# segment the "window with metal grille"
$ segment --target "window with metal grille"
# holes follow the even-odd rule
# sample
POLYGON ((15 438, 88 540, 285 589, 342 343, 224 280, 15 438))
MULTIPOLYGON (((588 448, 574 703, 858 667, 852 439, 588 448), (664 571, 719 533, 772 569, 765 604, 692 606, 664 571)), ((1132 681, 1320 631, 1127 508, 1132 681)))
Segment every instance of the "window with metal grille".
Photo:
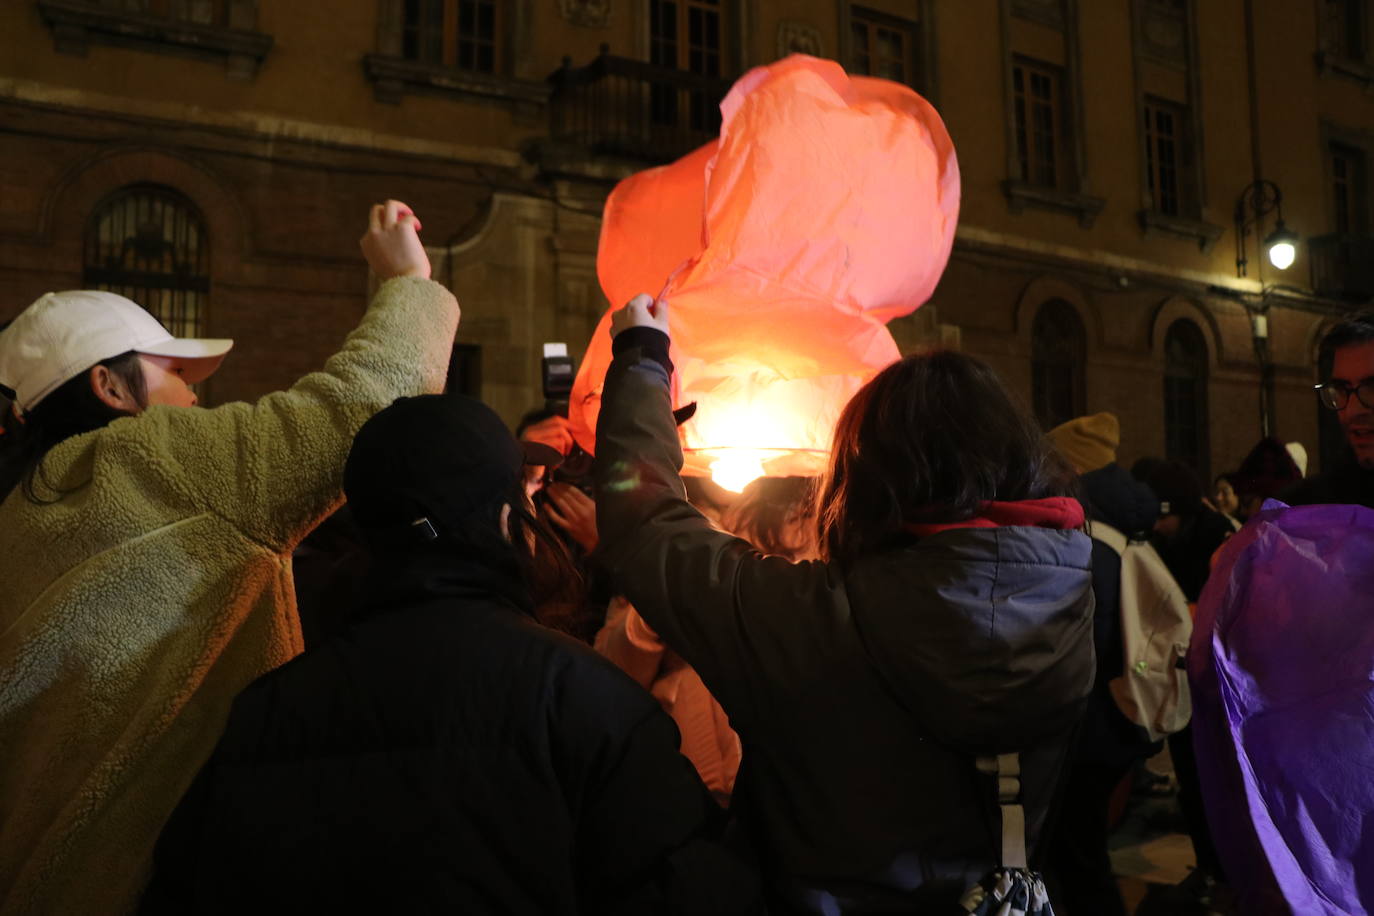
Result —
POLYGON ((1039 309, 1032 325, 1032 400, 1037 419, 1046 430, 1086 413, 1085 402, 1086 332, 1077 311, 1064 300, 1050 300, 1039 309))
POLYGON ((1186 125, 1186 113, 1183 106, 1148 97, 1144 105, 1147 187, 1155 210, 1163 214, 1175 216, 1186 215, 1191 208, 1188 204, 1180 171, 1186 125))
POLYGON ((497 38, 500 24, 500 6, 497 0, 403 0, 402 54, 404 58, 434 65, 486 73, 496 73, 500 63, 497 38))
POLYGON ((1181 319, 1170 324, 1165 337, 1165 366, 1164 389, 1166 458, 1186 463, 1204 480, 1210 480, 1210 452, 1207 421, 1208 354, 1202 333, 1191 320, 1181 319))
POLYGON ((1017 152, 1022 180, 1030 184, 1057 189, 1065 171, 1061 166, 1062 100, 1062 77, 1059 68, 1026 60, 1018 60, 1013 67, 1013 98, 1017 152))
POLYGON ((1333 142, 1329 147, 1329 165, 1331 181, 1332 211, 1335 232, 1344 234, 1365 232, 1367 224, 1367 206, 1365 196, 1365 153, 1358 148, 1333 142))
POLYGON ((113 291, 138 303, 160 320, 172 335, 180 337, 202 336, 209 291, 209 247, 204 220, 195 206, 180 193, 160 186, 142 185, 124 188, 102 201, 93 212, 87 225, 84 249, 83 287, 113 291))
POLYGON ((850 14, 851 48, 850 72, 883 78, 915 86, 916 73, 915 52, 917 45, 917 27, 916 23, 857 7, 851 7, 850 14))
MULTIPOLYGON (((722 78, 724 48, 722 0, 649 0, 650 39, 650 64, 710 78, 722 78)), ((678 83, 656 82, 651 86, 651 110, 653 123, 662 126, 678 126, 685 109, 687 126, 694 130, 713 130, 719 123, 718 100, 697 89, 683 89, 678 83)))

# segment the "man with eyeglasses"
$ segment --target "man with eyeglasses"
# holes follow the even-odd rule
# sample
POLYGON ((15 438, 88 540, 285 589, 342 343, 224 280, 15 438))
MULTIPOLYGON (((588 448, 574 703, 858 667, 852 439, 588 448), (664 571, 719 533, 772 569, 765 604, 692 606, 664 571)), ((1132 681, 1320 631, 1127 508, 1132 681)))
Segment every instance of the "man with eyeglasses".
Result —
POLYGON ((1316 387, 1322 407, 1336 411, 1352 454, 1321 474, 1302 482, 1279 497, 1291 505, 1326 503, 1357 504, 1374 508, 1374 311, 1365 311, 1349 317, 1334 326, 1323 339, 1321 346, 1321 363, 1331 365, 1330 378, 1316 387))

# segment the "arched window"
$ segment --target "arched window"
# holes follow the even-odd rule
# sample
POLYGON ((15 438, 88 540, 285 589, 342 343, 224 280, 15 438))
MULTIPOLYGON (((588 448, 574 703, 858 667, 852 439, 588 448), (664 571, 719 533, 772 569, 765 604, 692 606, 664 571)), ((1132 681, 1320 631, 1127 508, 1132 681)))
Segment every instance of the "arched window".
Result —
POLYGON ((1194 322, 1181 318, 1170 325, 1165 336, 1164 405, 1165 406, 1166 458, 1180 460, 1196 471, 1202 481, 1210 480, 1210 452, 1208 432, 1208 352, 1202 333, 1194 322))
POLYGON ((85 240, 83 286, 112 291, 135 301, 157 317, 174 337, 202 336, 209 289, 209 251, 204 219, 192 203, 174 190, 154 185, 134 185, 115 192, 96 207, 88 223, 85 240))
POLYGON ((1037 313, 1032 326, 1032 399, 1036 417, 1046 430, 1086 413, 1085 378, 1086 348, 1086 332, 1076 310, 1065 301, 1056 299, 1045 303, 1037 313))

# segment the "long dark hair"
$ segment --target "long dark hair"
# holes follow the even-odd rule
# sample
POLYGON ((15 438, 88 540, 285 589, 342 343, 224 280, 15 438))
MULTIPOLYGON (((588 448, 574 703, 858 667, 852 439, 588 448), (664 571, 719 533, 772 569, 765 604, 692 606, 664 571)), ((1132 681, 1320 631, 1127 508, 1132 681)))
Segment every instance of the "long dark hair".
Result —
POLYGON ((721 525, 729 532, 748 541, 765 554, 781 556, 794 561, 812 558, 816 555, 815 542, 815 477, 762 477, 750 482, 722 516, 721 525))
POLYGON ((514 548, 521 573, 530 590, 540 622, 575 636, 579 635, 579 614, 587 597, 585 580, 566 542, 533 506, 526 492, 524 481, 520 479, 510 491, 507 502, 511 507, 507 523, 510 544, 514 548))
POLYGON ((976 358, 955 351, 939 350, 906 357, 883 370, 855 394, 840 416, 834 436, 830 466, 819 490, 817 519, 818 541, 823 556, 846 564, 894 539, 908 523, 961 521, 976 516, 984 503, 1076 495, 1073 470, 1046 441, 1037 423, 1022 406, 1013 401, 992 369, 976 358))
MULTIPOLYGON (((43 479, 41 463, 52 448, 69 438, 102 428, 114 420, 131 414, 106 405, 92 390, 88 369, 63 383, 20 419, 7 418, 0 441, 0 501, 4 500, 19 486, 27 499, 37 504, 55 503, 81 485, 61 490, 43 479), (36 483, 55 496, 46 499, 39 495, 36 483)), ((140 408, 147 407, 147 391, 142 366, 137 353, 131 351, 101 361, 96 365, 105 366, 124 383, 140 408)))

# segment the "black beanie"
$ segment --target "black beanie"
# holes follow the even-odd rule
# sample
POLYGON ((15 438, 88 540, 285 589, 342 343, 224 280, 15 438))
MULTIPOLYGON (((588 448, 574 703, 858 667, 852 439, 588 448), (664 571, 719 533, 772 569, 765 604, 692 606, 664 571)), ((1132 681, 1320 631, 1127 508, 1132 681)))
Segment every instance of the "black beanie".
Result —
POLYGON ((498 516, 497 506, 509 500, 521 476, 525 453, 497 414, 480 401, 460 395, 428 395, 398 400, 365 422, 355 439, 344 470, 344 491, 355 519, 372 541, 378 535, 392 535, 386 540, 425 539, 466 528, 480 510, 489 509, 492 524, 498 516))

